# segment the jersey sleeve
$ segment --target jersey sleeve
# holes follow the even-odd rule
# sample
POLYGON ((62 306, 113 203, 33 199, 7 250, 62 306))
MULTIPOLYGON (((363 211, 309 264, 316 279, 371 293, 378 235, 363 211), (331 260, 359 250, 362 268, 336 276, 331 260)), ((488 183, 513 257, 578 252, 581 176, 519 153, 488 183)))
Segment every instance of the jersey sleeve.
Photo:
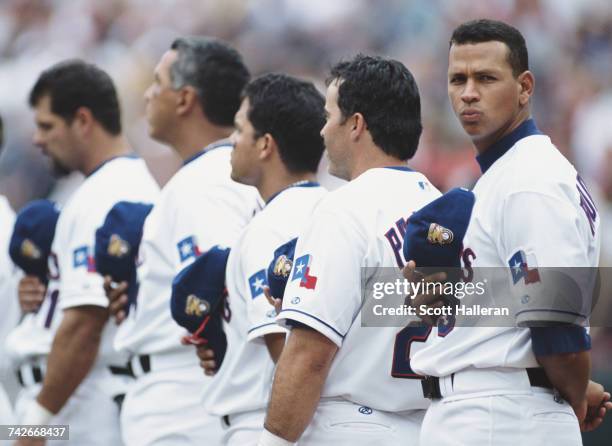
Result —
POLYGON ((309 225, 299 237, 296 247, 294 261, 283 299, 283 307, 278 317, 279 322, 290 326, 296 322, 307 326, 321 333, 340 347, 345 336, 361 308, 361 266, 367 247, 355 224, 346 213, 328 208, 319 210, 313 217, 309 225))
POLYGON ((244 276, 239 278, 242 294, 246 302, 248 325, 247 341, 261 340, 264 335, 275 333, 286 333, 287 329, 276 322, 276 312, 265 296, 262 286, 267 286, 267 268, 273 256, 274 249, 286 241, 280 234, 267 228, 261 231, 249 231, 249 237, 240 251, 245 254, 241 259, 244 276))
POLYGON ((508 268, 513 301, 516 305, 516 318, 519 325, 526 326, 544 323, 562 323, 581 324, 585 322, 591 304, 596 276, 596 265, 589 265, 589 234, 585 234, 578 208, 572 204, 570 200, 538 192, 521 192, 510 195, 504 204, 502 222, 503 227, 500 243, 500 250, 508 268))
POLYGON ((54 240, 54 251, 57 255, 60 277, 60 293, 59 306, 63 309, 86 305, 91 305, 103 307, 108 307, 108 301, 103 288, 103 279, 96 271, 94 259, 94 235, 98 226, 96 213, 85 214, 81 213, 78 221, 62 222, 63 228, 70 227, 70 237, 64 237, 59 234, 57 245, 54 240))
POLYGON ((236 240, 241 229, 245 222, 240 221, 245 211, 236 208, 236 196, 229 186, 222 185, 218 186, 209 186, 207 190, 197 191, 191 191, 177 190, 172 199, 173 205, 173 222, 169 237, 171 237, 174 252, 173 256, 176 274, 200 255, 216 245, 224 247, 231 247, 236 240))

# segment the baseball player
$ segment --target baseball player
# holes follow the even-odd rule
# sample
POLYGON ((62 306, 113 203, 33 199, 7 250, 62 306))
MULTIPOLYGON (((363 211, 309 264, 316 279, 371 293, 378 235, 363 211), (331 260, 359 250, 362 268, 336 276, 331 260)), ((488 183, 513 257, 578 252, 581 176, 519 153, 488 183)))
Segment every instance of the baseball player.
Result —
MULTIPOLYGON (((599 254, 599 215, 582 179, 530 117, 530 100, 534 87, 534 76, 528 69, 527 49, 521 32, 506 24, 488 19, 462 23, 453 33, 450 43, 448 78, 448 92, 454 111, 478 151, 477 160, 483 173, 474 188, 475 204, 463 243, 461 259, 466 281, 481 281, 487 279, 483 267, 508 268, 508 280, 494 292, 510 296, 520 287, 530 296, 541 281, 539 267, 597 267, 599 254)), ((428 377, 422 381, 424 391, 433 401, 423 422, 420 445, 515 444, 538 445, 542 444, 581 445, 579 422, 587 429, 598 423, 609 404, 601 386, 589 382, 589 357, 590 339, 584 327, 561 324, 560 314, 568 314, 542 300, 534 308, 526 305, 530 298, 522 298, 516 321, 528 326, 546 322, 548 327, 517 328, 511 327, 445 327, 444 331, 431 330, 426 345, 411 356, 410 367, 417 373, 428 377), (588 408, 594 411, 586 418, 588 408)))
POLYGON ((116 289, 107 288, 113 311, 121 324, 115 340, 115 348, 131 355, 131 366, 136 378, 126 394, 121 415, 122 432, 125 443, 131 445, 168 445, 219 444, 222 433, 220 420, 206 413, 201 402, 201 391, 209 388, 211 379, 202 375, 193 348, 182 344, 180 339, 187 333, 172 320, 170 309, 171 286, 174 276, 214 245, 232 246, 258 206, 259 198, 256 189, 235 183, 230 176, 232 147, 227 138, 232 130, 233 117, 240 103, 240 92, 249 79, 249 73, 238 53, 222 41, 201 37, 177 39, 162 57, 155 70, 155 80, 145 94, 146 110, 151 136, 171 146, 184 159, 184 165, 165 186, 145 222, 139 256, 138 278, 139 292, 126 318, 124 307, 128 302, 126 282, 116 289))
MULTIPOLYGON (((49 260, 50 278, 45 299, 30 326, 21 325, 11 333, 11 347, 19 358, 23 369, 29 367, 34 382, 29 393, 33 398, 18 409, 20 424, 42 425, 51 424, 70 424, 70 443, 75 444, 102 445, 121 444, 118 421, 118 406, 113 399, 125 392, 125 357, 115 354, 112 344, 115 328, 112 324, 107 325, 108 301, 104 293, 102 278, 96 271, 93 255, 95 232, 112 206, 119 200, 151 202, 158 194, 158 187, 142 160, 132 155, 129 146, 121 133, 120 112, 116 91, 110 77, 97 67, 78 60, 70 60, 52 66, 40 75, 30 94, 30 103, 35 112, 36 130, 34 141, 57 166, 82 172, 86 179, 64 207, 58 220, 49 260)), ((21 439, 16 444, 40 444, 41 440, 21 439)))
MULTIPOLYGON (((222 418, 227 429, 222 444, 236 446, 256 443, 262 429, 275 364, 284 345, 286 329, 275 323, 276 312, 265 297, 264 288, 267 284, 267 269, 276 247, 297 236, 326 191, 314 181, 318 165, 324 149, 320 131, 324 123, 324 99, 312 84, 284 74, 268 74, 254 80, 245 87, 241 106, 235 118, 235 131, 231 138, 234 148, 232 159, 232 178, 244 184, 254 185, 266 202, 266 206, 247 226, 229 255, 226 274, 229 312, 225 326, 228 345, 226 354, 211 387, 203 394, 207 411, 222 418)), ((200 347, 200 357, 205 361, 212 359, 204 353, 200 347)))
MULTIPOLYGON (((49 280, 48 260, 59 214, 56 204, 48 200, 34 200, 22 208, 17 215, 15 221, 7 251, 15 265, 19 267, 23 274, 18 287, 19 301, 23 316, 20 323, 22 327, 29 327, 32 333, 36 333, 36 312, 44 299, 47 284, 49 280)), ((34 385, 42 380, 42 368, 28 365, 21 365, 17 356, 12 366, 17 371, 17 379, 22 388, 17 397, 16 406, 22 408, 31 402, 38 390, 34 385)), ((24 332, 21 326, 18 332, 24 332)), ((7 351, 11 351, 10 346, 7 351)), ((6 340, 10 343, 11 339, 6 340)))
MULTIPOLYGON (((9 331, 17 325, 19 317, 19 310, 16 292, 17 282, 17 272, 8 255, 8 245, 15 217, 15 215, 7 200, 4 196, 0 195, 0 307, 4 309, 4 314, 0 322, 0 424, 10 424, 14 422, 13 417, 13 410, 8 397, 2 384, 10 367, 8 358, 4 351, 4 341, 9 331)), ((3 144, 3 122, 0 116, 0 152, 3 144)))
POLYGON ((349 61, 339 63, 332 70, 327 89, 325 106, 327 121, 321 132, 330 158, 330 173, 350 182, 329 194, 319 204, 297 242, 292 271, 284 293, 283 306, 278 319, 292 329, 277 366, 263 433, 259 445, 291 445, 298 441, 300 445, 403 445, 417 442, 421 420, 428 403, 416 381, 393 377, 403 373, 402 362, 394 363, 394 344, 399 330, 395 328, 365 328, 361 326, 362 292, 362 268, 367 267, 365 281, 372 280, 373 270, 379 267, 400 268, 404 266, 401 248, 406 219, 412 212, 440 195, 423 175, 408 168, 405 162, 415 154, 421 132, 419 92, 411 73, 398 61, 360 55, 349 61), (397 201, 399 190, 409 198, 397 201))

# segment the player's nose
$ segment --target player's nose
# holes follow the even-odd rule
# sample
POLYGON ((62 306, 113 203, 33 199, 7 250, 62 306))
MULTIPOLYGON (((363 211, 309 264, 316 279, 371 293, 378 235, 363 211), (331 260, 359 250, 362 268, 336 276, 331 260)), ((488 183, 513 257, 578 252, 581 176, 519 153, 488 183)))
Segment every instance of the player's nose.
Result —
POLYGON ((145 90, 144 94, 144 98, 145 102, 149 102, 151 98, 152 85, 145 90))
POLYGON ((33 145, 37 146, 42 148, 44 143, 43 137, 42 136, 39 131, 35 131, 32 137, 32 141, 33 145))
POLYGON ((476 85, 474 81, 470 79, 468 79, 461 93, 461 98, 463 102, 470 103, 474 102, 479 100, 479 93, 477 89, 476 85))

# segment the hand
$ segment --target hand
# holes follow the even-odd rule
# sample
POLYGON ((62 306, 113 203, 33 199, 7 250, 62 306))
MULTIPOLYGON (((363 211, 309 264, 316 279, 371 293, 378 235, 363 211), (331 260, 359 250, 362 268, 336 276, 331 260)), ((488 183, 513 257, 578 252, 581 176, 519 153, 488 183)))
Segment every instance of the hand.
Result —
POLYGON ((45 438, 39 437, 26 437, 22 438, 19 438, 14 444, 14 446, 45 446, 46 442, 45 438))
POLYGON ((46 291, 46 287, 37 276, 27 275, 20 280, 18 286, 18 294, 19 302, 22 312, 26 313, 38 311, 44 299, 46 291))
MULTIPOLYGON (((422 304, 432 308, 437 308, 445 305, 444 299, 447 297, 441 294, 432 293, 425 293, 414 296, 407 296, 405 304, 415 307, 417 316, 428 325, 435 325, 439 316, 433 316, 422 314, 419 310, 422 304)), ((444 282, 447 278, 446 272, 438 272, 425 276, 416 270, 416 263, 411 259, 402 270, 404 278, 412 282, 420 282, 424 283, 435 282, 444 282)))
POLYGON ((126 317, 126 313, 125 308, 128 302, 127 290, 128 286, 127 282, 124 281, 119 283, 113 282, 111 276, 104 276, 104 288, 106 295, 109 300, 109 312, 114 318, 117 325, 121 324, 126 317))
POLYGON ((582 403, 581 412, 582 418, 576 413, 580 423, 581 431, 586 432, 594 430, 602 423, 607 411, 612 410, 612 402, 610 402, 611 394, 605 391, 602 385, 593 381, 589 381, 586 392, 585 399, 582 403))
POLYGON ((273 306, 275 310, 277 315, 281 312, 282 306, 282 299, 277 298, 273 297, 270 293, 270 289, 267 285, 263 287, 264 294, 269 303, 273 306))
POLYGON ((217 367, 214 351, 206 345, 204 344, 196 346, 196 353, 200 361, 200 366, 205 370, 205 375, 210 376, 216 375, 217 367))

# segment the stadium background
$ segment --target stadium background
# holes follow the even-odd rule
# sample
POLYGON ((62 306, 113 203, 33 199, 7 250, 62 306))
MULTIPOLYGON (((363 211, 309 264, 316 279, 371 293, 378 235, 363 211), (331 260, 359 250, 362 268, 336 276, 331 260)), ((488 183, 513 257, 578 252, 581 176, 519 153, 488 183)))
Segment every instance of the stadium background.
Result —
MULTIPOLYGON (((186 34, 208 34, 228 40, 240 50, 254 75, 269 71, 283 71, 313 80, 323 90, 326 71, 337 60, 361 52, 390 56, 404 62, 415 76, 421 91, 424 131, 416 158, 409 165, 425 174, 443 191, 455 186, 471 186, 480 174, 469 141, 464 135, 447 101, 446 86, 448 39, 453 28, 464 20, 482 17, 501 19, 518 27, 527 38, 531 68, 537 79, 532 112, 541 128, 587 179, 602 215, 602 266, 612 266, 612 77, 612 6, 608 0, 490 0, 481 3, 468 0, 45 0, 0 0, 0 114, 4 117, 6 145, 0 159, 0 194, 6 195, 16 210, 30 199, 49 196, 59 197, 79 178, 62 179, 59 183, 50 175, 48 162, 32 144, 33 114, 27 105, 27 95, 40 71, 63 58, 80 57, 97 64, 109 72, 117 84, 122 105, 124 128, 133 147, 145 160, 162 185, 181 164, 174 153, 147 137, 143 97, 157 60, 176 36, 186 34)), ((594 328, 593 375, 612 389, 612 331, 594 328)), ((612 419, 607 419, 603 428, 585 437, 586 445, 607 444, 612 436, 612 419)), ((333 188, 340 182, 324 178, 333 188)), ((612 317, 612 304, 604 308, 612 317)))

